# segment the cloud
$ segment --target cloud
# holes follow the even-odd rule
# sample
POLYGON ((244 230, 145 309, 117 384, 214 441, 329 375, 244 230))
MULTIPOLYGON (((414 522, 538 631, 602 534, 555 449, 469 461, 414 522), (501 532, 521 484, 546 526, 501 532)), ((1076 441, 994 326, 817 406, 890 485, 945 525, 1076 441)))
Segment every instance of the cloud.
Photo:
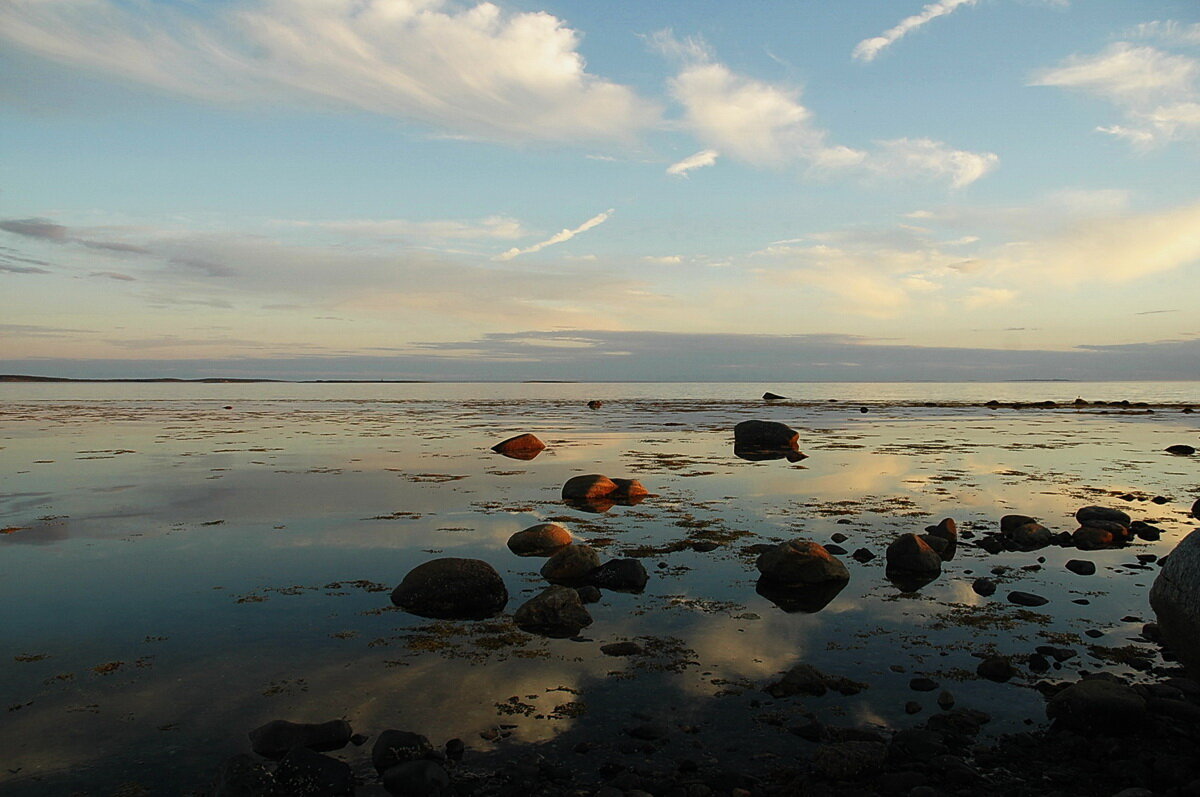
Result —
POLYGON ((686 177, 689 172, 698 168, 715 165, 720 153, 712 149, 705 149, 669 166, 665 172, 670 175, 686 177))
POLYGON ((103 73, 204 101, 252 105, 267 103, 353 108, 424 124, 462 135, 508 141, 631 140, 638 131, 657 122, 659 110, 629 88, 588 73, 578 48, 580 36, 560 19, 545 12, 511 12, 487 2, 461 7, 444 0, 241 0, 213 5, 128 4, 110 0, 10 0, 0 5, 0 38, 35 55, 91 73, 103 73))
POLYGON ((991 172, 999 163, 998 155, 988 152, 978 153, 953 149, 940 142, 928 139, 914 139, 905 138, 879 142, 877 151, 864 163, 872 172, 889 177, 923 176, 948 178, 954 188, 965 187, 991 172))
POLYGON ((607 221, 615 210, 609 209, 592 217, 579 226, 573 229, 565 229, 546 240, 525 248, 513 248, 492 258, 497 261, 508 261, 518 256, 537 252, 547 247, 568 241, 577 235, 593 228, 607 221))
POLYGON ((120 281, 136 281, 136 278, 130 275, 118 272, 108 271, 91 272, 88 276, 93 277, 105 278, 120 281))
POLYGON ((660 265, 676 265, 682 263, 683 259, 680 255, 670 255, 668 256, 646 256, 642 258, 643 262, 660 265))
POLYGON ((1174 20, 1156 21, 1141 23, 1131 30, 1129 34, 1131 38, 1155 39, 1171 44, 1184 46, 1193 45, 1200 45, 1200 23, 1181 23, 1174 20))
POLYGON ((866 39, 858 43, 851 54, 854 59, 871 62, 886 48, 913 31, 934 19, 951 13, 961 6, 975 4, 976 0, 941 0, 923 7, 920 13, 906 18, 879 36, 866 39))
POLYGON ((505 216, 490 216, 477 221, 445 220, 413 221, 401 219, 358 219, 312 222, 284 222, 286 224, 312 228, 355 237, 379 239, 450 240, 473 240, 488 239, 511 240, 529 235, 519 220, 505 216))
POLYGON ((1101 52, 1090 56, 1072 56, 1055 68, 1041 70, 1032 77, 1029 85, 1054 87, 1081 91, 1111 102, 1124 114, 1125 123, 1096 127, 1097 131, 1117 137, 1143 148, 1183 139, 1200 137, 1200 91, 1197 87, 1197 79, 1200 75, 1200 60, 1189 56, 1170 53, 1151 46, 1136 46, 1127 42, 1116 42, 1101 52))
POLYGON ((1018 295, 1016 291, 1010 289, 977 287, 971 290, 964 303, 968 309, 978 309, 991 306, 1006 304, 1012 302, 1018 295))

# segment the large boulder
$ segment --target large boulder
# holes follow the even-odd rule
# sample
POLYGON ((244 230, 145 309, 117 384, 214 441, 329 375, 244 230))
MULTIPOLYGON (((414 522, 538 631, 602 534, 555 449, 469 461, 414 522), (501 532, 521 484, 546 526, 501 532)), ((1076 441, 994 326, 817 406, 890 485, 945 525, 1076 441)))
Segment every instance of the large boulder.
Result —
POLYGON ((1150 604, 1156 614, 1160 631, 1164 640, 1180 658, 1194 676, 1200 676, 1200 530, 1195 530, 1182 540, 1167 557, 1149 593, 1150 604))
POLYGON ((1046 547, 1051 543, 1053 536, 1049 529, 1036 522, 1029 522, 1009 528, 1004 534, 1014 545, 1023 550, 1034 550, 1046 547))
POLYGON ((630 592, 641 592, 645 587, 648 581, 648 575, 646 569, 638 559, 627 558, 609 561, 593 570, 588 576, 588 581, 594 586, 615 591, 630 592))
POLYGON ((514 623, 523 630, 550 637, 561 638, 576 636, 582 628, 592 624, 592 618, 582 603, 576 590, 563 586, 551 586, 519 607, 514 616, 514 623))
POLYGON ((571 585, 584 583, 591 572, 601 564, 596 550, 585 544, 574 543, 564 547, 548 559, 540 571, 541 575, 550 582, 571 585))
POLYGON ((796 586, 807 586, 831 583, 844 583, 849 581, 849 573, 844 564, 818 543, 801 539, 795 539, 776 546, 760 554, 756 564, 764 579, 779 585, 796 586))
POLYGON ((745 449, 771 450, 798 449, 798 432, 782 423, 771 421, 749 420, 738 423, 734 428, 735 448, 745 449))
POLYGON ((1094 506, 1081 507, 1074 515, 1080 526, 1091 526, 1090 521, 1104 521, 1117 523, 1128 529, 1131 524, 1131 519, 1128 514, 1119 509, 1094 506))
POLYGON ((1083 734, 1122 735, 1132 732, 1147 723, 1149 716, 1144 698, 1129 686, 1104 678, 1089 678, 1077 682, 1060 691, 1051 698, 1047 706, 1047 716, 1061 726, 1083 734))
MULTIPOLYGON (((1120 539, 1111 528, 1094 527, 1089 525, 1077 529, 1072 536, 1072 544, 1080 550, 1099 550, 1119 546, 1120 539)), ((1100 520, 1095 522, 1099 524, 1100 520)))
POLYGON ((911 532, 900 536, 887 547, 886 556, 888 570, 916 573, 934 574, 941 572, 942 557, 921 537, 911 532))
POLYGON ((599 474, 588 474, 573 477, 564 484, 561 495, 564 500, 583 500, 603 498, 608 496, 618 490, 618 485, 606 476, 599 474))
POLYGON ((493 446, 492 450, 505 456, 512 458, 524 460, 531 460, 546 448, 545 444, 533 434, 525 433, 505 440, 493 446))
POLYGON ((1035 523, 1038 521, 1034 517, 1017 514, 1010 514, 1002 517, 1000 521, 1000 526, 1001 534, 1008 537, 1012 531, 1021 526, 1031 523, 1035 523))
POLYGON ((273 720, 249 732, 252 750, 259 755, 274 760, 280 759, 293 749, 298 747, 320 752, 342 749, 349 742, 353 732, 349 723, 344 720, 332 720, 322 723, 297 723, 284 720, 273 720))
POLYGON ((509 550, 519 556, 549 556, 572 542, 572 534, 565 528, 555 523, 541 523, 517 532, 510 537, 507 543, 509 550))
POLYGON ((493 616, 502 611, 508 600, 508 593, 503 581, 495 569, 483 560, 446 557, 433 560, 420 565, 409 572, 391 594, 392 603, 417 616, 441 619, 482 619, 493 616))

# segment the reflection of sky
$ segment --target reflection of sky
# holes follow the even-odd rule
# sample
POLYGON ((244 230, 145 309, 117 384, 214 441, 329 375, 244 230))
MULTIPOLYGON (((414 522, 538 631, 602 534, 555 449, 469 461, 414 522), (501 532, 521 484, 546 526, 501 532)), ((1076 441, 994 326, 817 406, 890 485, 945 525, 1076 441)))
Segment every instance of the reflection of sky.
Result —
POLYGON ((1116 622, 1125 615, 1149 616, 1145 596, 1154 571, 1112 570, 1141 552, 1164 553, 1191 528, 1184 516, 1195 484, 1193 463, 1161 454, 1165 445, 1194 438, 1191 416, 1005 415, 957 411, 845 413, 772 407, 770 413, 800 429, 805 461, 747 463, 732 456, 729 429, 747 408, 610 407, 601 414, 557 404, 425 403, 349 408, 341 403, 288 412, 268 403, 243 413, 173 404, 17 408, 4 431, 4 454, 13 474, 0 497, 0 526, 20 528, 0 536, 2 620, 7 642, 0 680, 8 712, 0 742, 21 772, 0 782, 15 785, 31 774, 61 775, 80 766, 168 755, 203 781, 223 754, 243 749, 245 731, 275 717, 317 720, 344 715, 367 734, 392 726, 422 731, 438 742, 456 735, 479 747, 478 731, 502 722, 517 724, 515 739, 534 741, 579 730, 575 722, 499 715, 494 705, 516 695, 543 713, 571 699, 589 702, 588 728, 619 727, 636 706, 747 725, 760 687, 798 660, 872 684, 861 695, 803 700, 830 721, 904 724, 903 702, 917 698, 933 711, 932 697, 907 691, 913 673, 931 674, 966 704, 998 714, 998 730, 1041 712, 1040 696, 1019 686, 954 680, 956 671, 973 671, 980 651, 1026 655, 1051 632, 1106 631, 1103 644, 1124 645, 1139 624, 1116 622), (532 659, 502 648, 483 663, 431 653, 416 655, 395 637, 427 622, 401 613, 361 614, 389 606, 387 593, 305 588, 362 579, 393 587, 413 565, 439 554, 484 558, 499 568, 512 594, 508 612, 541 588, 538 559, 517 559, 504 546, 512 532, 553 517, 609 555, 705 533, 748 533, 724 549, 649 555, 650 583, 644 596, 610 594, 592 610, 591 642, 531 640, 532 659), (1164 541, 1130 550, 1093 553, 1103 575, 1084 580, 1061 568, 1076 552, 1051 547, 1035 554, 989 557, 967 546, 919 596, 902 598, 883 578, 882 556, 865 566, 849 559, 851 583, 818 615, 787 615, 754 593, 753 557, 735 555, 739 546, 802 535, 824 542, 841 530, 848 550, 866 546, 879 554, 893 536, 953 515, 962 529, 991 530, 1007 511, 1037 515, 1054 531, 1074 529, 1069 516, 1084 503, 1124 504, 1105 492, 1128 492, 1176 498, 1168 506, 1132 502, 1134 517, 1163 520, 1164 541), (998 565, 1035 565, 1044 556, 1044 569, 1004 575, 998 595, 1015 588, 1051 596, 1045 626, 941 626, 953 605, 995 607, 970 591, 971 580, 998 565), (572 475, 594 472, 639 478, 656 497, 600 515, 568 509, 558 500, 560 485, 572 475), (604 642, 648 636, 677 639, 689 651, 681 673, 657 673, 597 653, 604 642), (495 441, 528 428, 551 445, 530 463, 488 453, 495 441), (109 676, 89 669, 113 660, 125 663, 109 676), (718 697, 732 682, 751 691, 718 697))

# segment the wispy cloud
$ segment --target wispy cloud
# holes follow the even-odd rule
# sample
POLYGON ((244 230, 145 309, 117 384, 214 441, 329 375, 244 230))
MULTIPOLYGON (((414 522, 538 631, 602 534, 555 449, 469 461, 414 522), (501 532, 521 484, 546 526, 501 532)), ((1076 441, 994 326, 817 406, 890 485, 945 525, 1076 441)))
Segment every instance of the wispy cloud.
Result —
POLYGON ((1138 24, 1129 33, 1130 38, 1154 39, 1170 44, 1185 46, 1200 45, 1200 23, 1183 23, 1173 20, 1157 20, 1138 24))
POLYGON ((642 258, 643 262, 658 265, 677 265, 683 262, 683 257, 679 255, 667 255, 665 256, 646 256, 642 258))
POLYGON ((306 222, 284 222, 285 224, 312 228, 336 233, 351 237, 378 239, 403 239, 440 241, 449 240, 475 240, 488 239, 511 240, 529 235, 519 220, 505 216, 490 216, 475 221, 457 220, 438 220, 416 221, 401 219, 359 219, 306 222))
POLYGON ((700 168, 714 165, 718 159, 719 153, 712 149, 705 149, 679 161, 671 165, 666 169, 666 173, 670 175, 686 177, 690 171, 700 168))
POLYGON ((860 41, 853 50, 852 57, 858 60, 871 62, 886 48, 913 31, 923 26, 934 19, 951 13, 960 7, 974 5, 978 0, 942 0, 924 6, 919 13, 903 19, 895 26, 878 36, 860 41))
POLYGON ((489 2, 463 7, 445 0, 239 0, 217 4, 126 3, 115 0, 8 0, 0 5, 0 38, 38 56, 94 73, 103 73, 205 101, 248 104, 273 103, 348 107, 426 124, 455 134, 502 140, 628 140, 658 119, 658 109, 627 87, 587 73, 576 32, 550 13, 506 11, 489 2))
POLYGON ((568 241, 577 235, 593 228, 607 221, 615 210, 609 209, 592 217, 574 229, 565 229, 545 240, 525 248, 513 248, 494 257, 495 261, 508 261, 518 256, 537 252, 548 247, 568 241))

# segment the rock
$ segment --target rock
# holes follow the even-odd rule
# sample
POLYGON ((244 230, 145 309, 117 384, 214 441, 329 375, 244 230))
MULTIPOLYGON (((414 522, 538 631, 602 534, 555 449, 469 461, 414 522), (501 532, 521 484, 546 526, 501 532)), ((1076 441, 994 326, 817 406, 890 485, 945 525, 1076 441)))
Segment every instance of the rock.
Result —
POLYGON ((944 689, 939 695, 937 699, 938 706, 944 711, 949 711, 955 704, 955 699, 952 693, 944 689))
POLYGON ((1035 594, 1019 591, 1013 591, 1008 594, 1007 598, 1010 603, 1030 607, 1042 606, 1048 603, 1048 599, 1035 594))
POLYGON ((283 794, 312 797, 340 797, 354 794, 355 783, 351 767, 346 763, 303 747, 295 747, 283 758, 275 772, 277 787, 283 794))
POLYGON ((592 585, 583 585, 575 587, 575 589, 580 598, 581 602, 585 604, 590 604, 598 602, 602 597, 600 590, 596 587, 592 585))
POLYGON ((759 555, 756 565, 763 578, 778 585, 795 586, 809 586, 833 582, 843 584, 849 581, 849 573, 844 564, 818 543, 801 539, 795 539, 778 545, 759 555))
POLYGON ((1002 516, 1000 523, 1000 528, 1001 534, 1007 537, 1017 528, 1032 523, 1038 523, 1035 518, 1028 516, 1016 514, 1002 516))
POLYGON ((977 543, 977 547, 989 553, 994 555, 999 553, 1005 549, 1005 538, 998 535, 987 535, 977 543))
POLYGON ((301 747, 320 752, 332 751, 345 747, 353 733, 350 724, 343 720, 333 720, 322 723, 296 723, 284 720, 275 720, 258 727, 249 733, 252 749, 257 755, 278 761, 294 748, 301 747))
POLYGON ((505 456, 512 458, 524 460, 531 460, 546 448, 545 444, 533 434, 526 433, 505 440, 493 446, 492 450, 505 456))
POLYGON ((580 630, 592 623, 592 618, 580 600, 578 593, 569 587, 555 585, 549 587, 520 606, 514 614, 514 623, 521 629, 531 633, 557 638, 564 638, 576 636, 580 630))
POLYGON ((1165 557, 1165 561, 1150 590, 1150 604, 1156 615, 1162 638, 1188 668, 1193 677, 1200 676, 1200 530, 1194 530, 1186 537, 1165 557))
POLYGON ((1015 545, 1023 550, 1035 550, 1045 547, 1050 544, 1053 536, 1051 532, 1039 523, 1032 522, 1023 524, 1011 529, 1006 535, 1015 545))
POLYGON ((416 760, 399 764, 388 769, 382 774, 383 784, 388 793, 397 797, 447 797, 452 793, 450 779, 445 769, 436 762, 427 760, 416 760))
POLYGON ((770 401, 784 400, 786 397, 781 395, 775 394, 771 392, 765 392, 761 398, 765 400, 770 401))
POLYGON ((626 730, 626 733, 633 738, 645 741, 653 741, 666 738, 670 732, 669 728, 665 724, 654 722, 648 722, 633 727, 626 730))
POLYGON ((1121 510, 1096 506, 1086 506, 1076 511, 1075 517, 1082 527, 1092 525, 1089 521, 1097 520, 1118 523, 1127 529, 1131 524, 1131 520, 1129 515, 1121 510))
POLYGON ((604 402, 600 400, 590 400, 587 404, 588 408, 592 410, 597 410, 603 406, 604 402))
POLYGON ((735 448, 748 449, 771 450, 798 449, 798 432, 782 423, 771 421, 749 420, 738 423, 734 428, 735 448))
POLYGON ((587 580, 588 575, 600 565, 599 554, 587 544, 574 543, 564 547, 548 559, 540 571, 541 575, 551 583, 568 584, 582 583, 587 580))
POLYGON ((1072 559, 1065 562, 1065 568, 1078 575, 1087 576, 1095 574, 1096 570, 1096 566, 1094 562, 1086 560, 1072 559))
POLYGON ((1111 530, 1084 526, 1076 530, 1072 536, 1072 544, 1080 550, 1099 550, 1118 546, 1118 540, 1111 530))
POLYGON ((610 480, 614 483, 615 489, 606 496, 620 502, 632 501, 636 502, 649 495, 649 493, 643 485, 637 479, 627 479, 618 478, 610 480))
POLYGON ((644 649, 640 644, 630 641, 619 642, 606 644, 601 646, 600 650, 605 655, 617 657, 632 656, 644 654, 644 649))
POLYGON ((995 582, 990 579, 981 577, 976 579, 972 585, 973 590, 978 594, 985 597, 991 596, 996 592, 997 586, 995 582))
POLYGON ((262 797, 272 793, 275 781, 271 772, 259 761, 248 754, 241 753, 228 758, 222 765, 213 785, 212 797, 262 797))
POLYGON ((990 657, 980 662, 976 671, 980 677, 997 682, 1008 682, 1016 673, 1015 669, 1007 659, 1002 657, 990 657))
POLYGON ((800 694, 812 696, 821 696, 831 689, 845 695, 853 695, 867 688, 866 684, 860 683, 844 677, 827 675, 808 664, 802 662, 795 665, 786 672, 781 680, 765 687, 765 691, 777 698, 789 697, 800 694))
POLYGON ((564 484, 561 495, 564 500, 583 500, 607 497, 618 489, 617 484, 607 477, 599 474, 589 474, 572 477, 564 484))
POLYGON ((549 556, 572 542, 572 534, 565 528, 555 523, 541 523, 517 532, 510 537, 507 544, 510 551, 519 556, 549 556))
POLYGON ((465 753, 465 744, 460 738, 454 738, 449 740, 445 743, 444 750, 446 757, 452 761, 460 761, 465 753))
POLYGON ((908 533, 902 535, 889 545, 886 552, 887 566, 889 570, 903 571, 910 573, 941 573, 942 557, 916 534, 908 533))
POLYGON ((947 544, 937 551, 944 561, 950 561, 955 556, 958 539, 958 533, 955 521, 951 518, 945 518, 935 526, 927 528, 928 538, 945 540, 947 544))
POLYGON ((1193 504, 1190 511, 1191 516, 1196 519, 1200 519, 1200 499, 1197 499, 1193 504))
POLYGON ((864 548, 861 548, 854 551, 851 555, 852 558, 861 563, 866 563, 876 558, 876 555, 868 549, 864 548))
POLYGON ((849 537, 845 534, 840 532, 836 532, 829 537, 833 543, 839 543, 845 542, 849 537))
POLYGON ((837 556, 848 554, 848 550, 835 543, 830 543, 825 546, 826 550, 831 554, 837 556))
POLYGON ((915 691, 924 692, 929 692, 938 689, 939 684, 931 679, 924 677, 917 677, 910 680, 909 688, 915 691))
POLYGON ((412 732, 390 729, 379 734, 372 749, 371 758, 377 773, 382 775, 386 770, 399 764, 428 757, 435 750, 426 736, 412 732))
POLYGON ((877 774, 883 767, 887 754, 887 747, 883 742, 863 741, 843 741, 819 746, 813 751, 811 760, 813 768, 822 776, 831 780, 856 780, 877 774))
POLYGON ((1051 698, 1047 706, 1047 716, 1058 725, 1082 734, 1124 735, 1135 731, 1146 723, 1149 716, 1144 699, 1131 687, 1104 678, 1089 678, 1075 683, 1060 691, 1051 698))
POLYGON ((1139 520, 1132 523, 1129 530, 1140 539, 1147 541, 1157 541, 1161 535, 1160 529, 1148 523, 1139 520))
POLYGON ((392 602, 406 611, 419 616, 440 619, 482 619, 494 616, 502 611, 508 600, 508 593, 503 581, 495 569, 483 560, 455 558, 439 558, 422 564, 410 571, 391 594, 392 602))
POLYGON ((1167 447, 1165 450, 1169 453, 1180 456, 1190 456, 1196 454, 1196 448, 1192 446, 1184 444, 1178 444, 1167 447))
POLYGON ((629 558, 609 561, 591 571, 587 577, 588 581, 599 588, 627 592, 641 592, 645 587, 648 581, 647 571, 640 561, 636 559, 629 558))

